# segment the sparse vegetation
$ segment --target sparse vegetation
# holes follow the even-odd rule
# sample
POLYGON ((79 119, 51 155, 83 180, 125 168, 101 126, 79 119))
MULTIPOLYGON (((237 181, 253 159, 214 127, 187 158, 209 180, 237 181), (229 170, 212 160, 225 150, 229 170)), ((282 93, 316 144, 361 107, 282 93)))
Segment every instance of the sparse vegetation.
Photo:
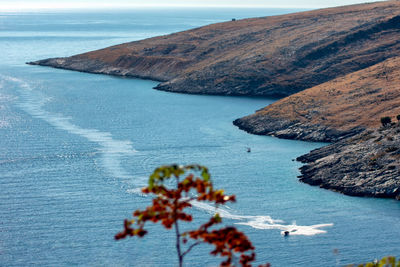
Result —
POLYGON ((376 161, 381 158, 385 156, 386 152, 382 151, 381 151, 377 153, 370 158, 371 161, 376 161))
POLYGON ((381 121, 382 126, 386 127, 391 125, 391 121, 392 122, 390 117, 386 116, 387 117, 382 117, 380 121, 381 121))

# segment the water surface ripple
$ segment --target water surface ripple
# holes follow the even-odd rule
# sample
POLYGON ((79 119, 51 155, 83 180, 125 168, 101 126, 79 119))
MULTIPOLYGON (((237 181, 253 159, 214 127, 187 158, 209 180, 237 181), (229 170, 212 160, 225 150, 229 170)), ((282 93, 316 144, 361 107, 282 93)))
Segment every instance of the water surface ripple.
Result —
MULTIPOLYGON (((223 188, 229 194, 235 194, 239 202, 219 209, 226 224, 234 224, 248 235, 257 249, 257 263, 271 262, 273 266, 340 266, 354 262, 360 262, 387 255, 400 256, 398 241, 400 234, 400 204, 393 200, 354 198, 299 183, 297 178, 299 163, 291 160, 322 144, 277 139, 270 137, 249 135, 233 126, 231 121, 272 103, 271 99, 240 97, 203 96, 175 94, 152 90, 156 82, 119 78, 25 65, 25 62, 50 57, 65 56, 152 36, 174 32, 215 22, 287 12, 287 10, 238 9, 180 10, 136 10, 120 12, 60 13, 0 13, 0 50, 4 51, 0 65, 0 213, 0 266, 38 265, 49 266, 175 266, 173 234, 149 224, 150 233, 148 237, 140 240, 113 241, 114 234, 121 230, 123 219, 130 217, 133 210, 145 207, 150 199, 139 192, 146 183, 148 176, 158 165, 176 163, 184 164, 197 163, 209 166, 216 187, 223 188), (284 229, 292 232, 288 239, 280 235, 284 229), (247 154, 246 147, 252 147, 252 152, 247 154)), ((188 256, 189 266, 214 266, 219 262, 208 255, 209 247, 203 246, 188 256)), ((199 223, 216 211, 214 207, 203 203, 193 202, 193 212, 199 223)))

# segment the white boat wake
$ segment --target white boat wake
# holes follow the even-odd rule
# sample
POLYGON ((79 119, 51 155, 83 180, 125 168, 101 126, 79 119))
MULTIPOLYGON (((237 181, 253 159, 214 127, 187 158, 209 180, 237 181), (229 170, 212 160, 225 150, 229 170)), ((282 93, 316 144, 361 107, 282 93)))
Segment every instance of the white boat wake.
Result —
POLYGON ((111 133, 93 129, 83 128, 72 123, 71 118, 60 114, 49 112, 43 109, 44 105, 52 99, 42 94, 32 86, 26 82, 17 78, 6 76, 0 76, 0 78, 6 81, 16 83, 20 94, 20 100, 18 104, 20 108, 32 116, 32 117, 42 119, 54 127, 85 138, 90 142, 98 144, 102 163, 105 168, 112 177, 127 180, 134 178, 121 165, 121 158, 134 155, 137 151, 133 147, 132 142, 127 140, 115 140, 111 133))
POLYGON ((310 236, 314 235, 327 233, 327 231, 319 229, 321 228, 334 226, 332 223, 311 225, 306 226, 298 225, 295 222, 291 224, 284 224, 284 221, 278 219, 274 219, 269 216, 242 216, 233 214, 226 210, 221 208, 216 208, 208 204, 202 203, 196 201, 192 201, 191 204, 195 207, 206 211, 210 213, 219 213, 220 217, 240 221, 234 224, 246 225, 256 229, 269 230, 280 230, 283 232, 287 231, 290 232, 290 235, 297 235, 310 236))
MULTIPOLYGON (((52 99, 45 96, 25 81, 14 77, 0 75, 2 82, 9 82, 17 84, 20 95, 19 107, 32 116, 43 120, 58 129, 64 130, 72 134, 86 138, 90 142, 96 143, 100 146, 99 150, 103 166, 112 177, 123 180, 132 185, 132 180, 135 188, 126 190, 130 194, 143 195, 141 189, 146 183, 147 177, 135 177, 121 166, 121 158, 135 155, 138 151, 135 150, 131 141, 127 140, 115 140, 111 133, 93 129, 83 128, 72 123, 70 118, 57 113, 52 113, 43 109, 44 105, 52 99)), ((196 208, 212 214, 218 212, 221 217, 237 221, 235 224, 246 225, 256 229, 267 230, 281 230, 283 234, 286 230, 291 235, 296 235, 311 236, 328 232, 319 228, 334 226, 332 223, 311 225, 308 226, 292 224, 286 224, 281 220, 273 219, 269 216, 246 216, 236 215, 222 208, 216 208, 209 204, 192 201, 192 205, 196 208)))

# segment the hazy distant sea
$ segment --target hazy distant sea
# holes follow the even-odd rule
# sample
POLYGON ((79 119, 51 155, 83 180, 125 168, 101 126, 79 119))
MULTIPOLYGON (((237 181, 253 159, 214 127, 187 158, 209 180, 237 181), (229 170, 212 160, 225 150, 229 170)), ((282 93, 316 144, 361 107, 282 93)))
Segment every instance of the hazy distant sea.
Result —
MULTIPOLYGON (((400 256, 400 205, 399 201, 350 197, 299 183, 297 177, 300 164, 291 160, 323 144, 284 140, 247 134, 232 125, 232 120, 251 113, 273 102, 273 99, 240 97, 202 96, 167 93, 153 90, 156 82, 81 73, 23 64, 28 61, 52 57, 67 56, 116 44, 179 31, 212 23, 247 17, 256 17, 290 12, 290 10, 256 9, 179 9, 130 11, 0 13, 0 266, 38 265, 43 266, 173 266, 177 263, 171 234, 156 226, 150 226, 150 235, 141 240, 130 239, 118 242, 113 239, 114 234, 121 230, 123 219, 129 217, 132 211, 147 204, 150 199, 139 194, 139 188, 146 184, 147 177, 158 165, 173 163, 200 163, 209 167, 216 185, 237 196, 238 202, 220 211, 226 224, 234 224, 250 237, 257 249, 257 263, 270 262, 275 266, 341 266, 348 263, 365 261, 388 255, 400 256), (283 238, 279 231, 296 226, 298 235, 283 238), (252 152, 247 154, 246 147, 251 147, 252 152)), ((187 266, 215 266, 219 261, 208 255, 209 248, 204 246, 188 255, 187 266)), ((197 204, 193 211, 199 220, 205 220, 214 207, 197 204)))

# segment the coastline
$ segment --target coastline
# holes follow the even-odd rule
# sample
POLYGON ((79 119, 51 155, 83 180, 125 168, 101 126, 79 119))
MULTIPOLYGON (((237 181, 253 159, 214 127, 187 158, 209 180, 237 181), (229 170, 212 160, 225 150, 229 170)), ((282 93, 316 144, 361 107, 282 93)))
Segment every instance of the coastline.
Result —
POLYGON ((296 160, 306 164, 300 168, 301 174, 299 178, 301 182, 338 192, 352 196, 387 198, 392 198, 400 200, 400 172, 399 168, 400 162, 400 124, 395 125, 374 130, 367 130, 361 133, 315 150, 297 158, 296 160))
POLYGON ((340 130, 330 126, 307 123, 304 123, 298 120, 289 120, 282 118, 276 118, 265 116, 259 117, 250 115, 245 117, 234 120, 232 123, 240 129, 252 134, 273 136, 284 139, 299 140, 311 142, 325 142, 329 143, 338 141, 357 134, 365 130, 363 127, 355 127, 349 130, 340 130))
MULTIPOLYGON (((351 195, 398 198, 397 194, 388 193, 392 186, 374 193, 372 189, 363 190, 360 176, 349 177, 342 171, 343 165, 330 162, 322 166, 318 163, 350 147, 354 147, 353 138, 360 138, 379 124, 379 116, 394 116, 400 112, 400 97, 394 85, 398 84, 400 43, 392 40, 400 39, 400 4, 397 0, 303 12, 278 16, 241 20, 214 24, 182 32, 114 46, 66 58, 53 58, 26 63, 32 65, 38 65, 90 73, 151 80, 161 82, 154 89, 176 93, 265 97, 283 97, 279 101, 251 115, 235 120, 232 124, 251 134, 275 136, 279 138, 318 142, 335 142, 330 145, 298 158, 301 162, 309 164, 301 168, 301 181, 351 195), (348 190, 349 186, 346 182, 341 186, 330 184, 331 173, 335 174, 336 184, 341 184, 341 180, 349 179, 357 184, 355 189, 348 190), (341 26, 339 30, 332 22, 340 19, 341 26), (376 105, 378 99, 381 109, 370 108, 376 105), (352 99, 358 99, 356 105, 352 99)), ((359 150, 352 160, 362 161, 365 151, 359 150)), ((383 174, 374 169, 370 176, 377 179, 383 174)), ((400 163, 392 171, 400 171, 400 163)), ((396 183, 396 176, 387 176, 396 183)), ((383 148, 383 144, 378 144, 377 151, 383 148)), ((382 170, 386 167, 381 164, 377 169, 382 170)))
POLYGON ((185 31, 117 45, 69 57, 40 60, 29 63, 34 64, 87 72, 152 79, 161 82, 155 89, 174 92, 196 94, 240 95, 276 97, 285 97, 342 76, 368 67, 398 55, 400 44, 393 41, 400 38, 397 28, 400 20, 400 4, 396 1, 388 1, 308 11, 276 16, 244 19, 213 24, 185 31))
MULTIPOLYGON (((252 96, 220 96, 177 94, 152 89, 159 82, 112 75, 94 75, 87 73, 25 64, 25 62, 52 57, 63 57, 161 34, 166 34, 215 21, 269 14, 269 10, 199 10, 193 8, 185 10, 136 10, 97 12, 63 12, 19 13, 3 17, 5 30, 1 47, 4 52, 1 67, 2 101, 0 115, 10 124, 1 129, 3 208, 1 214, 4 231, 0 233, 5 249, 0 257, 5 265, 13 265, 17 257, 20 265, 118 265, 125 266, 150 264, 163 266, 174 248, 156 226, 154 234, 165 245, 147 238, 141 246, 130 246, 124 243, 116 243, 112 237, 121 227, 121 219, 130 215, 129 211, 144 204, 140 189, 147 182, 148 176, 157 166, 170 163, 202 163, 209 168, 215 185, 236 196, 239 201, 226 209, 229 215, 254 218, 250 224, 236 225, 250 235, 260 254, 257 265, 267 261, 274 266, 306 265, 314 267, 366 262, 378 255, 400 255, 400 249, 394 236, 400 236, 400 206, 397 200, 365 197, 353 197, 299 182, 300 168, 303 164, 294 160, 300 156, 328 144, 290 140, 249 134, 232 125, 233 120, 253 113, 279 100, 275 98, 252 96), (312 230, 313 226, 332 224, 332 227, 321 228, 315 236, 294 236, 283 238, 278 227, 290 226, 312 230), (332 248, 339 248, 340 255, 332 253, 332 248), (58 226, 49 232, 49 224, 58 226), (88 242, 95 234, 95 242, 88 242), (365 242, 366 238, 375 242, 365 242)), ((187 259, 200 265, 219 263, 200 249, 187 259)), ((205 217, 209 212, 196 208, 192 212, 205 217)), ((225 218, 229 224, 249 221, 225 218)))
MULTIPOLYGON (((360 165, 359 162, 365 162, 365 157, 360 158, 356 162, 355 157, 362 155, 366 155, 373 152, 374 156, 382 154, 381 150, 390 148, 390 145, 383 146, 379 144, 372 149, 369 143, 360 146, 360 140, 364 140, 366 136, 370 136, 372 131, 377 135, 376 139, 384 139, 379 134, 380 130, 373 131, 373 130, 361 128, 355 128, 349 131, 339 131, 335 129, 330 129, 326 126, 308 124, 304 124, 298 121, 283 120, 278 118, 271 118, 265 121, 265 117, 260 119, 247 119, 243 118, 234 120, 232 123, 240 129, 252 134, 261 135, 268 135, 284 139, 299 140, 309 142, 327 142, 332 143, 310 152, 295 159, 304 164, 300 169, 301 175, 298 177, 301 182, 351 196, 365 197, 392 198, 400 200, 400 182, 397 178, 400 174, 400 170, 396 166, 400 166, 400 160, 397 164, 392 164, 389 170, 383 168, 393 161, 377 157, 381 163, 370 170, 365 164, 360 165), (358 151, 353 150, 348 151, 348 147, 353 148, 357 142, 358 151), (344 158, 344 161, 338 161, 337 158, 344 158), (364 185, 367 176, 368 180, 367 185, 364 185), (261 130, 256 128, 261 124, 261 130), (265 130, 266 125, 269 125, 268 130, 265 130), (383 178, 377 180, 380 175, 383 178), (350 152, 352 156, 347 156, 350 152), (349 176, 349 170, 352 170, 349 176)), ((387 135, 391 133, 395 136, 399 136, 397 133, 400 126, 396 126, 392 130, 388 129, 383 133, 387 135)), ((98 74, 105 74, 96 72, 82 71, 83 72, 98 74)), ((396 139, 396 145, 400 146, 400 139, 396 139)), ((122 75, 113 75, 120 77, 122 75)), ((132 76, 124 76, 129 78, 132 76)))

